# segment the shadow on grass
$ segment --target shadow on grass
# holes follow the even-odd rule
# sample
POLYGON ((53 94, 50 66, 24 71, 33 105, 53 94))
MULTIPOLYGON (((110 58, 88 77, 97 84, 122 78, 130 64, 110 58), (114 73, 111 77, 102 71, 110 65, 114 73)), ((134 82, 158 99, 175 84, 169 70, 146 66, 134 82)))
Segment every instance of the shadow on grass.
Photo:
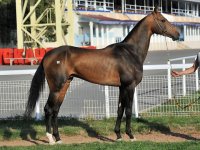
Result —
MULTIPOLYGON (((19 119, 21 120, 16 119, 12 119, 10 120, 1 120, 0 123, 1 132, 3 132, 2 137, 5 141, 6 140, 16 139, 20 137, 23 140, 25 140, 35 144, 39 144, 39 142, 48 143, 48 141, 46 140, 42 140, 38 139, 38 135, 45 135, 45 129, 39 130, 41 131, 38 131, 33 127, 38 125, 43 127, 45 128, 45 125, 44 120, 40 121, 28 120, 19 119)), ((86 131, 89 137, 93 137, 103 141, 112 142, 114 142, 114 140, 108 138, 101 135, 87 123, 84 121, 79 121, 78 119, 72 118, 65 118, 67 119, 60 118, 58 122, 59 129, 65 126, 79 127, 86 131)))
POLYGON ((59 127, 66 126, 80 127, 84 129, 87 133, 89 137, 93 137, 98 139, 102 141, 113 142, 115 142, 115 140, 113 140, 99 134, 94 128, 90 127, 90 125, 84 121, 81 121, 75 118, 70 118, 64 119, 66 118, 62 119, 62 117, 59 121, 59 127))
POLYGON ((161 133, 172 136, 183 138, 187 140, 192 140, 197 141, 195 140, 200 140, 200 139, 193 137, 192 136, 181 133, 172 132, 169 127, 167 127, 162 124, 153 122, 149 122, 149 121, 145 119, 140 118, 136 120, 138 121, 136 122, 139 122, 145 124, 149 126, 151 130, 160 132, 161 133))
MULTIPOLYGON (((0 123, 0 134, 2 139, 7 140, 15 139, 20 138, 27 141, 31 142, 37 145, 37 144, 44 143, 48 143, 48 141, 46 140, 41 140, 37 137, 42 135, 42 138, 45 134, 45 125, 44 120, 41 121, 12 119, 13 120, 1 120, 0 123), (39 125, 39 129, 35 128, 39 125)), ((81 121, 77 119, 73 118, 59 118, 58 124, 59 128, 63 128, 67 126, 76 127, 80 127, 81 129, 86 131, 87 135, 90 137, 96 138, 102 141, 111 142, 115 142, 115 140, 113 140, 99 134, 95 128, 91 127, 89 122, 85 121, 81 121)), ((182 138, 188 140, 195 140, 193 141, 200 140, 200 139, 198 139, 189 135, 183 134, 185 133, 180 133, 172 132, 169 127, 166 126, 161 123, 153 122, 143 119, 139 118, 141 119, 137 119, 137 122, 148 126, 148 128, 152 131, 157 131, 164 134, 182 138)))
MULTIPOLYGON (((36 122, 33 120, 28 120, 17 117, 15 118, 8 118, 8 120, 1 120, 0 123, 0 127, 1 129, 0 134, 2 134, 2 137, 0 137, 4 140, 9 140, 21 138, 23 140, 28 141, 37 145, 38 144, 40 144, 36 141, 41 141, 37 137, 38 132, 33 128, 33 125, 37 124, 38 125, 43 125, 43 123, 41 122, 36 122)), ((46 143, 48 141, 42 141, 46 143)))

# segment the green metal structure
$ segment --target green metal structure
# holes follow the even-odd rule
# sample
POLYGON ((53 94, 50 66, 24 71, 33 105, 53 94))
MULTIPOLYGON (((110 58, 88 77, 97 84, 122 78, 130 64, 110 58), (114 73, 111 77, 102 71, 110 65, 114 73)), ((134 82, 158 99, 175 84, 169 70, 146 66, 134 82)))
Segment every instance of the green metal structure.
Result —
MULTIPOLYGON (((51 27, 56 30, 54 30, 56 38, 55 45, 55 46, 59 46, 67 43, 64 37, 64 33, 62 27, 63 26, 67 25, 66 21, 65 20, 64 13, 66 4, 66 0, 54 0, 54 2, 51 6, 51 7, 46 8, 44 12, 39 15, 41 16, 36 16, 36 10, 38 6, 42 0, 16 0, 16 9, 17 29, 17 48, 27 48, 27 45, 31 46, 31 48, 38 48, 36 47, 46 48, 46 47, 43 41, 44 41, 47 36, 48 35, 45 35, 48 29, 48 27, 51 27), (52 18, 54 15, 55 19, 52 18), (64 23, 61 22, 64 20, 64 23), (43 21, 46 20, 46 22, 43 21)), ((68 0, 71 1, 73 0, 68 0)))

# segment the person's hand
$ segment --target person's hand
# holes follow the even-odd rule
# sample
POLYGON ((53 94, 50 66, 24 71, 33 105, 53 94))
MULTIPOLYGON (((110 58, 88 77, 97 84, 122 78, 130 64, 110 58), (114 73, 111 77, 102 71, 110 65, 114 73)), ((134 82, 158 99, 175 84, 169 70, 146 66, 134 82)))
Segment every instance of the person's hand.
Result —
POLYGON ((171 74, 173 77, 178 77, 182 75, 180 73, 176 71, 172 71, 171 74))

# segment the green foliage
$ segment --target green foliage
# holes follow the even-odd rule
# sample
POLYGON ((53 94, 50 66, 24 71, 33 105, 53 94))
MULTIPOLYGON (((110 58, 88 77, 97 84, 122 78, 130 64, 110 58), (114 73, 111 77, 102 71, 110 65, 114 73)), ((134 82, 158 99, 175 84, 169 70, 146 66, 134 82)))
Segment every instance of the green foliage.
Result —
POLYGON ((16 15, 15 0, 1 0, 0 3, 0 21, 1 19, 0 24, 0 42, 4 43, 2 44, 7 44, 11 42, 11 39, 15 44, 16 42, 16 38, 12 33, 16 28, 16 15))
MULTIPOLYGON (((36 17, 38 17, 48 8, 53 8, 55 4, 55 1, 53 0, 42 0, 39 5, 36 9, 36 17)), ((55 30, 56 30, 55 27, 51 26, 50 25, 47 29, 47 31, 45 35, 49 42, 54 42, 56 41, 55 30)), ((55 15, 55 11, 52 11, 51 16, 51 21, 54 22, 55 22, 56 19, 55 15)), ((41 21, 40 23, 47 23, 48 21, 47 17, 44 17, 41 21)), ((67 25, 63 26, 64 35, 65 34, 67 34, 67 29, 68 25, 67 25)), ((66 20, 62 19, 62 23, 65 23, 65 21, 66 20)))
POLYGON ((0 5, 6 5, 11 3, 13 1, 11 0, 0 0, 0 5))
MULTIPOLYGON (((52 7, 54 4, 54 0, 42 0, 36 8, 36 15, 37 19, 47 8, 52 8, 52 7)), ((47 20, 45 17, 42 21, 41 19, 41 23, 46 23, 47 21, 47 20)), ((52 16, 53 21, 55 21, 55 13, 53 13, 52 16)))

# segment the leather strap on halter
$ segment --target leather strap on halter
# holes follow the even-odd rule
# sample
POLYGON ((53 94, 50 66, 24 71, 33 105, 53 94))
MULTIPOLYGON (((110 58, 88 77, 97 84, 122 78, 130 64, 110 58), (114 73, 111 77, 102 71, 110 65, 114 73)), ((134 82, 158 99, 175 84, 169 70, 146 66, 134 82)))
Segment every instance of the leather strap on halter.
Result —
POLYGON ((163 35, 164 34, 168 31, 167 30, 165 27, 165 29, 159 24, 158 20, 155 16, 153 12, 152 14, 154 19, 159 28, 159 29, 163 35))

